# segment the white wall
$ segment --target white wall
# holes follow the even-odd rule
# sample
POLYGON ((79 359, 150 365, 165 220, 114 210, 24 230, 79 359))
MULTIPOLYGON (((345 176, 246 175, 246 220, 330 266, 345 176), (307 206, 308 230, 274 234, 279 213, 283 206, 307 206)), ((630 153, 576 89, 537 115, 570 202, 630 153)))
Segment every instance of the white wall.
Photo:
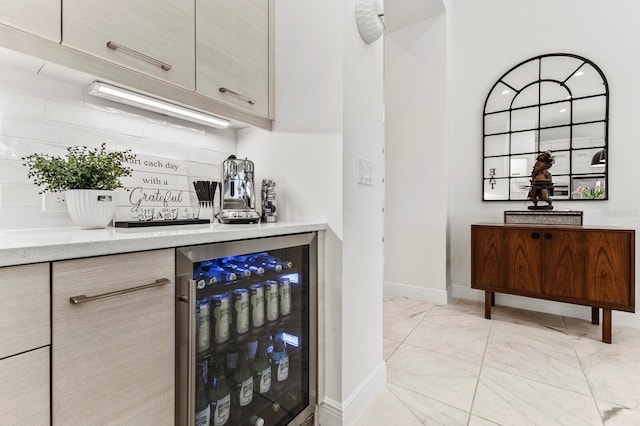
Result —
POLYGON ((345 413, 345 423, 349 424, 361 411, 374 390, 380 391, 386 380, 386 370, 382 355, 382 323, 383 245, 382 238, 384 195, 383 179, 385 175, 383 150, 384 146, 383 51, 383 39, 367 45, 361 39, 355 23, 354 13, 355 1, 343 1, 344 34, 343 145, 343 224, 344 228, 343 249, 343 401, 345 413), (373 163, 373 186, 357 184, 358 159, 363 159, 373 163))
MULTIPOLYGON (((595 0, 548 0, 528 1, 498 0, 474 1, 454 0, 452 14, 451 69, 451 113, 448 121, 451 151, 449 180, 450 274, 454 296, 474 298, 480 295, 470 289, 470 255, 469 224, 481 221, 501 222, 504 209, 526 209, 523 203, 481 202, 482 129, 481 120, 483 104, 491 85, 507 70, 525 59, 545 53, 566 52, 578 54, 595 62, 607 77, 610 89, 609 168, 610 200, 602 202, 554 202, 555 209, 583 209, 585 225, 610 225, 637 229, 640 222, 633 171, 637 168, 640 146, 637 142, 636 104, 640 96, 640 81, 637 76, 640 60, 630 47, 640 45, 640 33, 637 29, 637 21, 640 16, 640 3, 633 0, 606 2, 595 0)), ((499 295, 497 301, 527 308, 589 318, 589 308, 499 295)), ((616 312, 617 321, 632 321, 633 315, 616 312)))
POLYGON ((446 14, 440 14, 386 34, 385 39, 386 178, 385 183, 385 292, 440 303, 446 303, 446 235, 448 196, 447 179, 448 175, 446 125, 447 114, 446 87, 447 82, 446 53, 446 14))
POLYGON ((306 2, 279 0, 276 4, 276 118, 272 132, 248 128, 238 132, 238 154, 255 160, 257 181, 269 176, 277 181, 279 220, 324 220, 330 225, 325 248, 326 273, 324 298, 321 302, 324 330, 323 353, 325 394, 320 419, 323 425, 348 424, 364 409, 382 387, 386 379, 382 353, 382 178, 384 171, 383 157, 382 42, 369 46, 362 42, 355 26, 354 1, 335 0, 306 2), (355 184, 358 157, 374 163, 375 184, 371 187, 355 184))
POLYGON ((134 153, 185 161, 188 175, 218 177, 220 163, 229 155, 236 152, 236 130, 223 131, 190 124, 179 120, 168 120, 161 115, 89 97, 86 93, 86 85, 77 82, 78 74, 48 64, 43 67, 42 61, 1 50, 0 55, 0 229, 48 228, 49 227, 75 227, 67 212, 43 212, 41 190, 29 182, 21 157, 37 152, 65 156, 67 146, 77 145, 95 147, 105 142, 108 149, 119 150, 132 149, 134 153), (118 114, 111 107, 121 108, 118 114))
POLYGON ((342 17, 339 13, 339 0, 323 2, 300 2, 289 0, 279 0, 276 4, 276 118, 272 132, 254 128, 241 129, 238 133, 238 155, 255 161, 255 177, 257 186, 266 176, 276 181, 278 221, 300 221, 311 220, 324 221, 331 227, 325 239, 325 298, 327 307, 324 317, 325 338, 320 355, 327 366, 324 379, 326 396, 335 401, 342 401, 342 366, 341 362, 342 322, 342 175, 342 17), (302 15, 313 19, 301 19, 302 15))

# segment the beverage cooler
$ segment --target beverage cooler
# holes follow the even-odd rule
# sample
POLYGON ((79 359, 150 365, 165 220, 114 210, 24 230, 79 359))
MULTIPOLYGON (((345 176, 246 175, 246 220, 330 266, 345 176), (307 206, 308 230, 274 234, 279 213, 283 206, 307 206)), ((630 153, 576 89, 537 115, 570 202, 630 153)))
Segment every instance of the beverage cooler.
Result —
POLYGON ((315 233, 299 234, 211 244, 182 248, 177 251, 176 352, 176 425, 216 426, 313 424, 316 390, 316 304, 317 250, 315 233))

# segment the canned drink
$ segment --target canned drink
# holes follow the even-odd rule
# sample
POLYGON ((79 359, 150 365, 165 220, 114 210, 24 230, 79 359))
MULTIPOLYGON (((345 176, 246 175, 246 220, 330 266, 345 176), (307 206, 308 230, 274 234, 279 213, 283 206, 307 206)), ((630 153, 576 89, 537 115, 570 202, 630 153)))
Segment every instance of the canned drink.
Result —
POLYGON ((254 284, 249 287, 250 301, 250 310, 251 326, 255 328, 263 326, 265 321, 265 306, 264 287, 260 284, 254 284))
POLYGON ((278 281, 279 290, 280 310, 280 314, 283 316, 288 316, 291 312, 291 291, 290 282, 288 278, 280 278, 278 281))
POLYGON ((243 334, 249 331, 249 293, 247 289, 237 289, 232 292, 233 317, 234 327, 234 331, 238 334, 243 334))
POLYGON ((213 341, 217 344, 223 343, 229 340, 229 330, 230 326, 229 315, 229 297, 225 294, 219 294, 211 297, 213 328, 213 341))
POLYGON ((267 281, 264 286, 265 290, 266 317, 268 321, 276 321, 279 316, 278 291, 278 283, 275 281, 267 281))
POLYGON ((196 302, 197 328, 197 352, 203 352, 209 349, 210 343, 210 318, 209 301, 206 297, 196 302))

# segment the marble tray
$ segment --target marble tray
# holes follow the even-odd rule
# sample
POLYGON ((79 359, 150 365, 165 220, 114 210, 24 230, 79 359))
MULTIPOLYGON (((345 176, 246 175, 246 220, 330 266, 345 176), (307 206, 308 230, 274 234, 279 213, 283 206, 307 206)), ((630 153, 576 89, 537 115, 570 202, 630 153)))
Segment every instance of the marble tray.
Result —
POLYGON ((549 225, 558 225, 581 226, 583 225, 583 211, 559 210, 526 210, 522 211, 504 211, 504 224, 526 224, 549 225))

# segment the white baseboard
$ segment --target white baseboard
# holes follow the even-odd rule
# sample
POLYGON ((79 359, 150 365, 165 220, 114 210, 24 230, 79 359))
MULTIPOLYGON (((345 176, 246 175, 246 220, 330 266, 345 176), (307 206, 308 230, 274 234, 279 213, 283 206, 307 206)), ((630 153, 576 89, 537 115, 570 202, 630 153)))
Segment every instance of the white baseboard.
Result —
POLYGON ((365 411, 386 386, 386 364, 383 360, 352 393, 342 403, 328 397, 324 398, 323 402, 320 406, 319 421, 318 426, 348 426, 353 424, 365 411))
POLYGON ((406 297, 438 304, 447 304, 447 291, 443 289, 436 289, 391 282, 384 282, 383 290, 384 294, 406 297))
MULTIPOLYGON (((497 305, 507 306, 558 315, 582 319, 591 321, 591 308, 585 306, 572 304, 512 295, 496 293, 495 297, 497 305)), ((484 291, 474 289, 464 286, 454 285, 449 288, 449 293, 451 297, 484 302, 484 291)), ((614 311, 612 320, 614 325, 640 328, 640 314, 635 314, 626 312, 614 311)))
POLYGON ((342 404, 328 397, 325 397, 319 408, 318 419, 317 426, 342 426, 342 404))

